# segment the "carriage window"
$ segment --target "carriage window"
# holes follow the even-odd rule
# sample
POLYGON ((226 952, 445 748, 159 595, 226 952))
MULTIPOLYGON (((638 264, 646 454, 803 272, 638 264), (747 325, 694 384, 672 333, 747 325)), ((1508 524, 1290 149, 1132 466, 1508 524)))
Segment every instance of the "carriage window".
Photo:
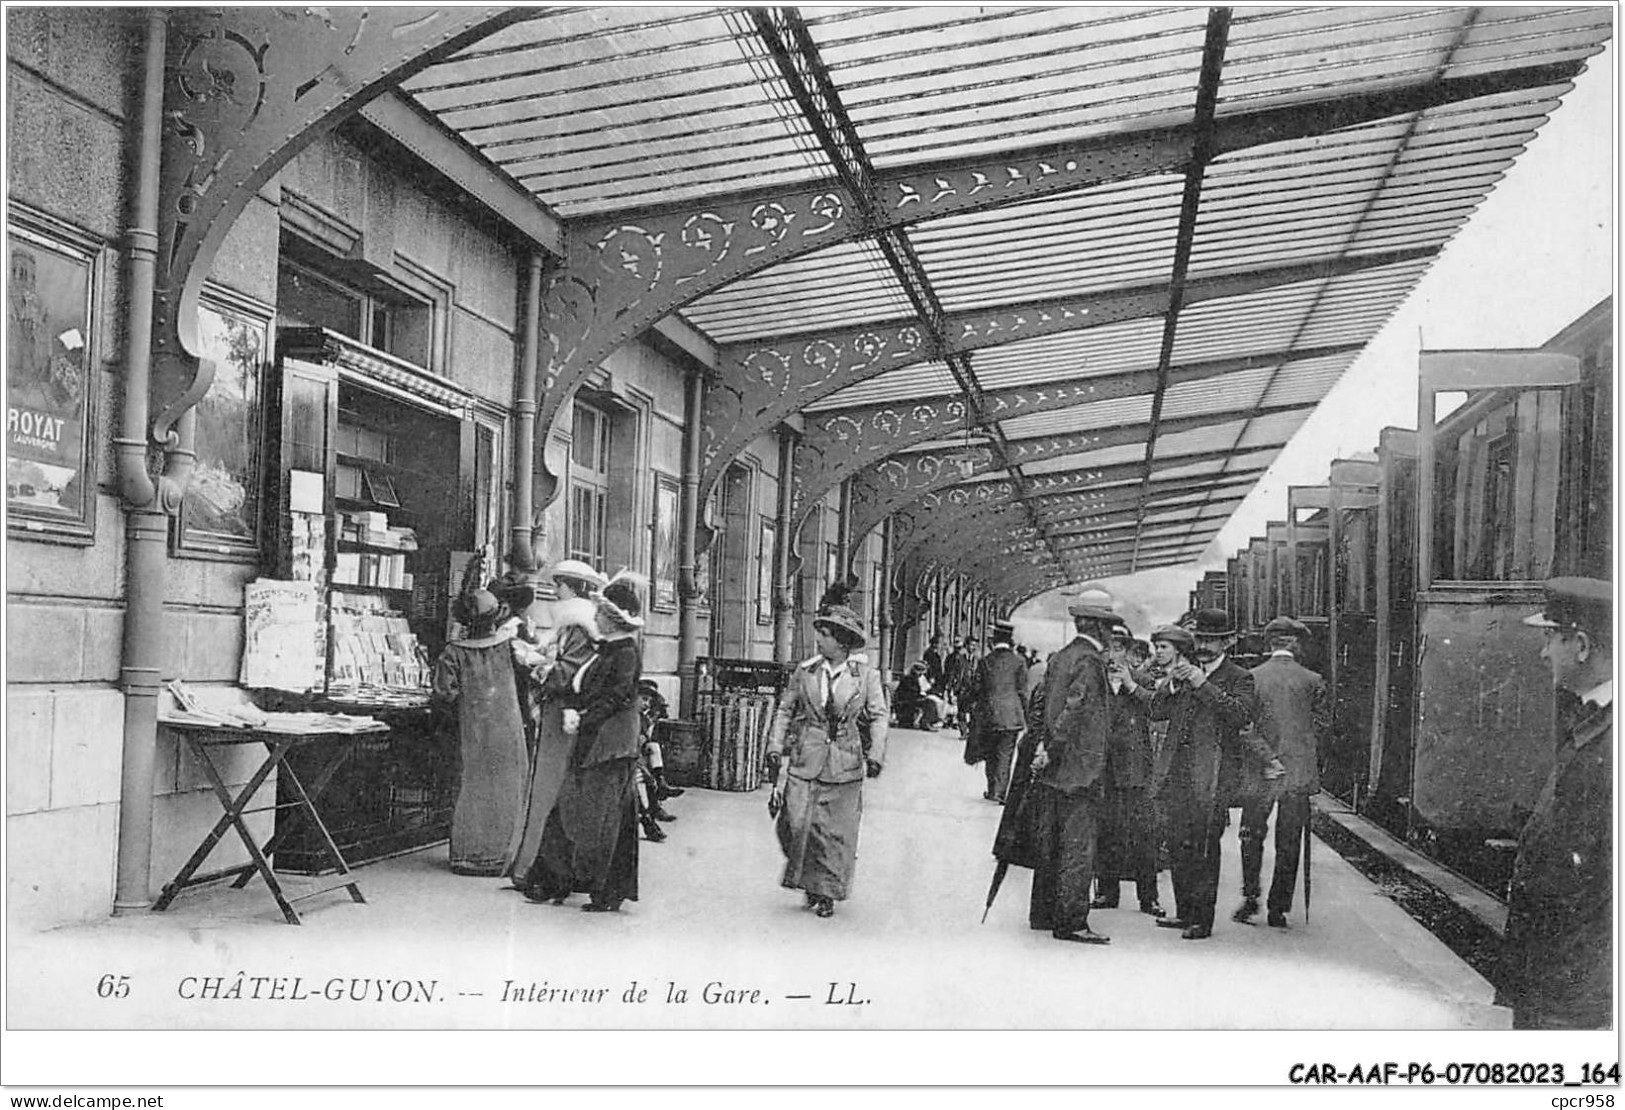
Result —
POLYGON ((1477 581, 1541 581, 1551 576, 1557 528, 1557 486, 1561 456, 1562 393, 1559 389, 1496 391, 1460 408, 1440 427, 1436 440, 1433 561, 1436 580, 1477 581))

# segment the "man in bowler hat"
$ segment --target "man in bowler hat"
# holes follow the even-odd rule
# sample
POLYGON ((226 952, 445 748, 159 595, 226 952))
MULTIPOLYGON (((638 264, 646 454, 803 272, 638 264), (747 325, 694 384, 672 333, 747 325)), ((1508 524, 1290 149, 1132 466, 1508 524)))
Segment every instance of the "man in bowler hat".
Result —
POLYGON ((1031 763, 1035 773, 1028 801, 1035 860, 1028 925, 1035 929, 1048 929, 1056 940, 1107 945, 1110 939, 1088 928, 1096 845, 1096 826, 1111 718, 1105 649, 1115 617, 1109 592, 1097 588, 1084 591, 1068 604, 1078 636, 1050 659, 1045 680, 1045 733, 1031 763))
POLYGON ((1557 577, 1544 584, 1545 606, 1523 622, 1544 632, 1541 656, 1550 667, 1554 687, 1569 707, 1560 717, 1554 767, 1521 834, 1512 877, 1497 1002, 1512 1006, 1514 1029, 1606 1029, 1611 1024, 1613 999, 1612 840, 1613 769, 1612 754, 1612 584, 1591 578, 1557 577))
POLYGON ((1259 911, 1263 849, 1272 808, 1276 814, 1273 875, 1267 901, 1269 927, 1286 928, 1296 882, 1302 841, 1310 812, 1310 796, 1319 792, 1318 753, 1330 730, 1331 712, 1326 685, 1321 676, 1297 662, 1298 643, 1309 635, 1306 625, 1282 615, 1271 620, 1263 629, 1270 656, 1251 672, 1260 707, 1258 732, 1284 767, 1284 774, 1272 780, 1254 775, 1243 793, 1240 831, 1243 900, 1232 920, 1249 924, 1259 911))
POLYGON ((1234 634, 1224 610, 1205 609, 1194 612, 1191 630, 1169 625, 1154 631, 1152 639, 1166 662, 1166 675, 1150 698, 1151 718, 1167 720, 1168 773, 1162 789, 1169 825, 1176 916, 1157 920, 1158 926, 1181 929, 1184 939, 1200 940, 1211 937, 1220 872, 1220 842, 1232 797, 1236 795, 1243 767, 1249 763, 1278 772, 1280 764, 1249 727, 1259 716, 1253 677, 1225 655, 1234 634))
POLYGON ((1003 804, 1009 789, 1011 765, 1017 738, 1023 726, 1026 708, 1026 662, 1013 648, 1014 624, 1007 620, 997 620, 994 625, 989 652, 978 665, 972 688, 975 694, 973 716, 976 734, 970 742, 974 753, 984 761, 986 782, 984 798, 1003 804))
MULTIPOLYGON (((1098 825, 1099 856, 1094 909, 1116 909, 1119 905, 1121 881, 1133 881, 1140 912, 1158 918, 1166 916, 1158 901, 1157 882, 1158 827, 1151 791, 1156 769, 1146 699, 1131 693, 1134 636, 1128 626, 1120 621, 1112 627, 1112 641, 1108 648, 1108 676, 1111 690, 1112 718, 1105 773, 1105 802, 1098 825)), ((1151 685, 1150 676, 1141 672, 1139 688, 1151 685)))

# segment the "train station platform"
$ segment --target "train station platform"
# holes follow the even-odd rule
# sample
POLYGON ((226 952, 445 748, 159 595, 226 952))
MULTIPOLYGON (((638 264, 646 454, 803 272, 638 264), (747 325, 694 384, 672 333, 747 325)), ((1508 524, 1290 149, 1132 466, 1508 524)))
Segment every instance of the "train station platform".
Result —
MULTIPOLYGON (((1218 922, 1211 940, 1187 941, 1132 909, 1097 912, 1091 923, 1114 941, 1106 948, 1059 944, 1025 926, 1030 873, 1012 869, 984 925, 981 920, 993 864, 990 849, 1000 810, 982 798, 981 769, 964 766, 958 733, 897 730, 884 776, 867 784, 855 890, 830 921, 805 913, 799 894, 778 887, 780 859, 766 810, 767 792, 729 793, 692 789, 668 806, 679 815, 665 844, 641 843, 641 899, 614 916, 528 903, 501 881, 450 875, 444 845, 360 868, 365 905, 336 894, 301 904, 304 925, 290 927, 258 883, 238 892, 221 885, 186 893, 169 909, 11 938, 11 1024, 23 1028, 164 1028, 1205 1029, 1506 1029, 1510 1014, 1492 1005, 1490 985, 1337 853, 1315 845, 1312 907, 1295 906, 1288 931, 1230 922, 1240 885, 1234 828, 1226 836, 1218 922), (78 982, 90 967, 128 976, 129 995, 114 1004, 78 982), (619 1002, 633 980, 659 1002, 619 1002)), ((1173 904, 1165 873, 1161 899, 1173 904)))

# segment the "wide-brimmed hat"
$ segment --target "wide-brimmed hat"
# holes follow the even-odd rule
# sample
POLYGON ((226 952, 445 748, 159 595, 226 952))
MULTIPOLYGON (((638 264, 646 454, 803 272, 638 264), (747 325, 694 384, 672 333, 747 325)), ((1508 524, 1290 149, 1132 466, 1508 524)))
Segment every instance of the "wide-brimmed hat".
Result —
POLYGON ((816 614, 813 621, 814 628, 828 628, 846 633, 849 640, 855 641, 855 646, 862 647, 867 643, 866 633, 858 616, 852 609, 844 605, 836 604, 823 607, 816 614))
POLYGON ((596 599, 598 621, 601 631, 607 632, 635 630, 644 626, 643 607, 636 580, 626 572, 622 572, 605 585, 596 599))
POLYGON ((1087 587, 1077 594, 1072 596, 1068 603, 1068 613, 1075 618, 1080 617, 1111 622, 1119 619, 1115 606, 1115 600, 1110 592, 1100 587, 1087 587))
POLYGON ((1545 602, 1542 610, 1523 619, 1524 624, 1532 627, 1569 629, 1580 628, 1592 633, 1607 633, 1611 627, 1613 605, 1611 582, 1573 575, 1549 579, 1543 586, 1545 602))
POLYGON ((561 577, 583 582, 594 588, 602 588, 606 583, 608 578, 584 561, 573 559, 565 559, 554 565, 549 573, 555 580, 561 577))
POLYGON ((1125 622, 1119 620, 1114 622, 1110 630, 1111 635, 1115 639, 1127 641, 1132 641, 1134 638, 1132 631, 1125 622))
POLYGON ((1190 631, 1178 625, 1166 625, 1156 628, 1151 634, 1150 639, 1153 643, 1158 642, 1166 642, 1178 649, 1193 649, 1195 645, 1195 639, 1190 631))
POLYGON ((1263 629, 1263 633, 1266 637, 1279 636, 1291 636, 1301 638, 1307 638, 1310 634, 1307 626, 1291 617, 1279 616, 1269 621, 1263 629))
POLYGON ((1206 608, 1195 611, 1190 630, 1197 639, 1229 639, 1236 634, 1228 613, 1224 610, 1212 608, 1206 608))

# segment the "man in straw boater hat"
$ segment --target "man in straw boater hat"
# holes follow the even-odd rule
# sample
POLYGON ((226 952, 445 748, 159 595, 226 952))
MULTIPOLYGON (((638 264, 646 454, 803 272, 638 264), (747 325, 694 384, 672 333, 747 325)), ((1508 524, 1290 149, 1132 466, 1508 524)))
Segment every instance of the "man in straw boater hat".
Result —
POLYGON ((823 919, 834 915, 834 902, 847 899, 855 867, 865 777, 879 777, 885 757, 888 711, 880 676, 862 652, 867 637, 861 619, 844 601, 844 589, 828 593, 813 619, 819 653, 794 669, 774 715, 767 746, 767 770, 773 785, 768 806, 786 862, 780 885, 804 891, 805 905, 823 919))
POLYGON ((1266 623, 1263 633, 1270 655, 1251 671, 1261 708, 1259 732, 1284 767, 1284 774, 1274 779, 1253 777, 1242 797, 1240 832, 1243 900, 1231 919, 1249 924, 1259 910, 1263 849, 1272 808, 1276 815, 1273 874, 1267 902, 1267 924, 1285 929, 1297 880, 1300 852, 1310 817, 1310 797, 1319 791, 1318 760, 1322 745, 1330 736, 1331 704, 1324 678, 1297 662, 1297 652, 1310 633, 1307 627, 1291 617, 1279 616, 1266 623))
POLYGON ((1212 933, 1220 870, 1220 840, 1244 762, 1254 760, 1262 770, 1274 757, 1249 727, 1258 717, 1258 704, 1252 676, 1225 657, 1234 634, 1224 610, 1204 609, 1191 614, 1192 629, 1164 625, 1151 638, 1167 673, 1150 697, 1151 718, 1169 721, 1166 739, 1168 770, 1162 789, 1169 825, 1176 916, 1157 920, 1158 926, 1181 929, 1184 939, 1207 939, 1212 933))
POLYGON ((1613 600, 1611 583, 1591 578, 1559 577, 1545 583, 1543 609, 1523 622, 1544 632, 1541 656, 1548 664, 1561 706, 1554 767, 1519 838, 1510 891, 1505 939, 1496 1002, 1513 1007, 1514 1029, 1606 1029, 1611 1024, 1613 1004, 1612 815, 1613 798, 1612 719, 1613 670, 1612 651, 1613 600))
POLYGON ((1112 713, 1105 650, 1116 615, 1111 594, 1101 587, 1087 587, 1068 602, 1077 636, 1050 658, 1044 684, 1044 733, 1031 763, 1035 774, 1025 803, 1034 864, 1028 926, 1048 930, 1056 940, 1105 945, 1110 939, 1089 928, 1098 816, 1112 713))

